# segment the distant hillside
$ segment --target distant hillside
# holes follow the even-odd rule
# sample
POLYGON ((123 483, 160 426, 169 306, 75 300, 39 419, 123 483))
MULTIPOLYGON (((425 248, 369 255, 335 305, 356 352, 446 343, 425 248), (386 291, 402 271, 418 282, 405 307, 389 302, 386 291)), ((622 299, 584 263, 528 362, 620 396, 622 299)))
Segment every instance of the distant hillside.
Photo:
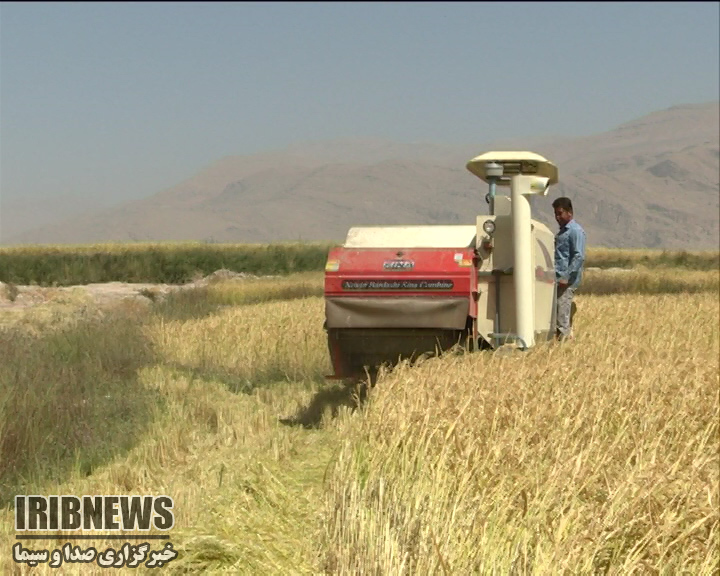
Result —
POLYGON ((633 120, 604 133, 577 139, 503 143, 474 147, 409 144, 368 141, 313 143, 253 156, 223 158, 190 179, 158 194, 89 217, 83 216, 4 239, 4 243, 84 243, 105 241, 194 240, 221 242, 261 242, 306 240, 343 240, 348 228, 355 225, 432 224, 473 223, 476 214, 488 213, 483 199, 488 186, 464 169, 467 160, 490 149, 528 149, 543 155, 558 165, 560 180, 546 199, 535 201, 536 217, 554 227, 550 206, 552 199, 563 194, 574 199, 577 218, 587 230, 589 244, 595 246, 682 249, 717 249, 720 242, 720 122, 718 101, 706 104, 677 106, 633 120))

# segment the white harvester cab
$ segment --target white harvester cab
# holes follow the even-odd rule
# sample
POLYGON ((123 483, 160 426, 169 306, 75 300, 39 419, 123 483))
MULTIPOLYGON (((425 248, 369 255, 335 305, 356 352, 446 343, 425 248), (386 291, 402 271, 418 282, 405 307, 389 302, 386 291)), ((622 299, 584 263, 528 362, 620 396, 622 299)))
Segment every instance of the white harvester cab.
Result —
POLYGON ((490 185, 489 199, 490 217, 478 216, 476 246, 482 262, 478 270, 479 276, 492 276, 496 281, 488 283, 485 290, 479 293, 478 332, 485 335, 491 325, 496 345, 511 338, 524 348, 532 347, 537 339, 551 339, 554 334, 556 290, 554 264, 554 234, 547 226, 531 218, 530 195, 546 196, 549 186, 558 183, 558 168, 542 156, 531 152, 487 152, 467 162, 467 169, 490 185), (497 193, 498 187, 509 191, 510 195, 497 193))

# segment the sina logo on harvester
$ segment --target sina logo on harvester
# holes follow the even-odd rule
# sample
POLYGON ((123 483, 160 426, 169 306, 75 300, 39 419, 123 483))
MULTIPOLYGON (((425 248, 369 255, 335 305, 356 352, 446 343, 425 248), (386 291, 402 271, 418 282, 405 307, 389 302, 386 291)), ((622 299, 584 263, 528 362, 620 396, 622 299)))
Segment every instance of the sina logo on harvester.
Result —
POLYGON ((414 265, 414 262, 410 260, 393 260, 389 261, 385 261, 383 264, 383 268, 387 270, 406 270, 413 269, 414 265))
POLYGON ((60 496, 18 495, 15 499, 15 516, 16 542, 13 546, 13 560, 31 567, 46 563, 51 568, 60 568, 63 564, 91 563, 103 568, 137 567, 142 564, 147 567, 161 567, 179 556, 171 544, 169 531, 173 528, 175 522, 173 498, 166 496, 105 495, 85 496, 64 495, 60 496), (40 543, 45 541, 110 540, 122 540, 115 546, 97 550, 94 546, 84 547, 68 543, 51 551, 40 543), (150 549, 149 540, 167 540, 162 549, 155 551, 150 549), (24 547, 22 540, 39 541, 36 545, 24 547))

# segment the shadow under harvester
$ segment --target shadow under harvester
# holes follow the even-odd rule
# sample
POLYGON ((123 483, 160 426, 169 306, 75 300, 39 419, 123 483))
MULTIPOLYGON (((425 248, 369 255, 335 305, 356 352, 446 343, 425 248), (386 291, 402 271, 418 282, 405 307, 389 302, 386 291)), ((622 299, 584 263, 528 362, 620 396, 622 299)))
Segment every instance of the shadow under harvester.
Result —
POLYGON ((299 410, 294 416, 278 419, 281 423, 290 426, 301 426, 307 429, 320 428, 325 414, 329 411, 330 416, 334 418, 338 416, 341 407, 345 406, 354 412, 364 404, 367 399, 369 386, 367 382, 359 382, 354 385, 340 385, 318 391, 307 406, 299 410))

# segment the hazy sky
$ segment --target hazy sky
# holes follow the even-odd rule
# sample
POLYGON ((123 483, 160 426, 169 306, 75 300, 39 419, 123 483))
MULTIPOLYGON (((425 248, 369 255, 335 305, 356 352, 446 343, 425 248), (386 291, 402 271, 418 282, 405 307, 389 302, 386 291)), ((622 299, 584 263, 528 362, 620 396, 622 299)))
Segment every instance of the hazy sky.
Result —
POLYGON ((148 196, 181 181, 224 156, 251 154, 310 140, 377 138, 403 142, 478 143, 500 139, 551 134, 580 135, 603 131, 643 115, 678 104, 719 100, 720 4, 648 2, 638 3, 433 3, 4 3, 0 4, 0 190, 2 200, 82 194, 107 202, 148 196))

